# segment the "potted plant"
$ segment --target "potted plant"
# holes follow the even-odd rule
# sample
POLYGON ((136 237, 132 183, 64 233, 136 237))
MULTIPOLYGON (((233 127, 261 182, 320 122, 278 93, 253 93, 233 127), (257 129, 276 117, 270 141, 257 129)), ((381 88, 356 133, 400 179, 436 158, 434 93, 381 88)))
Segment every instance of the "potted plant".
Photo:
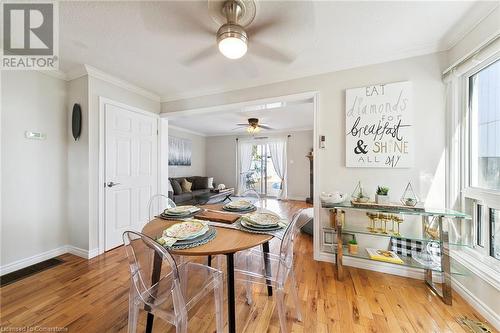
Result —
POLYGON ((355 238, 352 238, 348 243, 348 250, 350 254, 357 254, 358 252, 358 246, 357 242, 355 238))
POLYGON ((376 203, 379 204, 388 204, 389 202, 389 195, 388 197, 389 188, 387 187, 379 186, 377 187, 376 196, 376 203))

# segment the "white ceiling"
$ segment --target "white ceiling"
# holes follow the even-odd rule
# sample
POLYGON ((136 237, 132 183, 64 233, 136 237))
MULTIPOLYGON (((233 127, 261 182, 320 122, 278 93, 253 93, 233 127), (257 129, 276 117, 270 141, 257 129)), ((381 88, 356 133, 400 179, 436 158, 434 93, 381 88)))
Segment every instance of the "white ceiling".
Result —
POLYGON ((254 26, 273 20, 277 24, 256 35, 249 34, 249 54, 238 60, 230 60, 216 53, 204 61, 190 65, 185 64, 189 58, 212 46, 216 50, 215 33, 218 27, 208 14, 207 1, 134 2, 62 1, 60 5, 60 47, 61 71, 70 72, 82 64, 87 64, 162 96, 163 100, 169 100, 242 88, 304 76, 414 56, 448 49, 498 5, 498 1, 487 2, 451 1, 436 2, 428 1, 401 2, 353 1, 344 2, 322 1, 260 1, 254 26), (270 51, 257 53, 256 45, 271 47, 293 60, 290 64, 267 60, 263 55, 280 55, 270 51))
POLYGON ((237 127, 236 124, 241 123, 247 123, 247 118, 258 118, 260 123, 268 125, 274 129, 268 130, 262 129, 259 135, 264 135, 279 132, 283 132, 295 130, 313 130, 313 104, 311 100, 304 100, 288 103, 281 107, 264 109, 256 111, 250 111, 247 109, 229 110, 192 115, 194 114, 169 117, 169 124, 199 134, 206 136, 246 134, 246 127, 237 127))

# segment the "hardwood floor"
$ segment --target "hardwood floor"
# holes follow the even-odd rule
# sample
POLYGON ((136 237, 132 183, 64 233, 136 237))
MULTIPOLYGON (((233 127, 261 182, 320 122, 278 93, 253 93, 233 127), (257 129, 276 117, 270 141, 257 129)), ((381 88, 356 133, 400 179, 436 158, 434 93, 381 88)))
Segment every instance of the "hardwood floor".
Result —
MULTIPOLYGON (((453 293, 453 306, 447 306, 424 285, 422 281, 358 269, 346 267, 346 279, 341 282, 335 281, 333 264, 313 261, 312 237, 301 235, 295 249, 297 261, 295 265, 304 322, 295 321, 293 305, 289 303, 288 318, 289 329, 294 332, 467 332, 456 319, 463 316, 484 320, 457 294, 453 293)), ((66 263, 1 288, 0 332, 10 328, 31 326, 67 328, 69 332, 127 332, 129 273, 124 251, 121 246, 89 261, 69 254, 60 256, 66 263)), ((279 324, 274 299, 268 296, 264 287, 254 287, 254 302, 251 307, 246 304, 243 286, 237 282, 237 332, 279 332, 279 324)), ((189 313, 189 332, 215 332, 212 296, 208 298, 189 313)), ((296 201, 280 202, 275 200, 267 200, 267 207, 287 215, 307 204, 296 201)), ((172 327, 159 319, 155 319, 154 332, 173 332, 172 327)), ((145 331, 145 314, 141 313, 138 332, 145 331)), ((278 243, 273 240, 271 249, 277 250, 278 243)))

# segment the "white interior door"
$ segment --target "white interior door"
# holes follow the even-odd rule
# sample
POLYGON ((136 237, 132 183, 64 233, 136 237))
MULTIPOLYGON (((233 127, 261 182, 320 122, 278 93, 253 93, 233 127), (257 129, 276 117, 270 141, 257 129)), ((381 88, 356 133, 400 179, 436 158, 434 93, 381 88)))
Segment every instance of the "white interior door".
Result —
POLYGON ((122 233, 126 230, 140 231, 148 221, 147 204, 152 195, 157 192, 158 163, 157 117, 133 111, 111 104, 105 103, 104 107, 105 117, 105 209, 105 250, 111 249, 122 244, 122 233))

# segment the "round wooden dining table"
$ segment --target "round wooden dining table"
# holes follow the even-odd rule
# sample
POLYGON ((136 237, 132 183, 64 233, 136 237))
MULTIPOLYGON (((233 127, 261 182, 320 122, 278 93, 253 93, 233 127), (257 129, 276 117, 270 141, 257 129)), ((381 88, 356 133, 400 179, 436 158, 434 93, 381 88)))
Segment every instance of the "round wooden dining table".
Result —
MULTIPOLYGON (((269 241, 274 237, 270 235, 251 233, 225 227, 214 226, 217 232, 215 238, 208 243, 189 249, 169 250, 170 254, 185 256, 208 256, 210 265, 212 255, 225 255, 227 262, 227 282, 228 304, 228 328, 230 333, 236 333, 235 306, 234 260, 234 254, 243 250, 262 245, 265 265, 266 270, 270 271, 270 265, 267 256, 269 252, 269 241)), ((173 221, 156 218, 145 225, 142 231, 142 233, 154 239, 159 238, 164 230, 173 224, 181 221, 173 221)), ((161 272, 161 260, 160 258, 154 262, 157 269, 153 268, 153 275, 152 277, 153 283, 159 279, 161 272)), ((147 333, 151 332, 153 324, 154 316, 148 312, 146 331, 147 333)), ((272 287, 268 286, 268 295, 272 296, 272 287)))

